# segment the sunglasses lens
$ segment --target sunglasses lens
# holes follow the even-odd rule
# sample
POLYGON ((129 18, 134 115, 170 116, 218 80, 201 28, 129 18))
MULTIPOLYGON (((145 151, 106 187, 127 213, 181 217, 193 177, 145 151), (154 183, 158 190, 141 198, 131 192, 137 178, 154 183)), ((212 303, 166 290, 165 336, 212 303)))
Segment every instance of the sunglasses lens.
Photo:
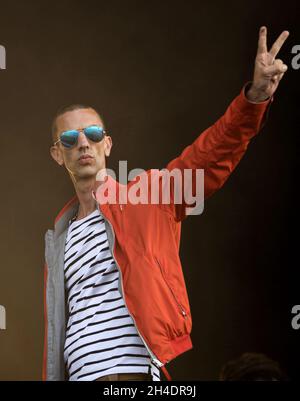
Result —
POLYGON ((84 129, 85 135, 86 135, 88 139, 92 140, 94 142, 100 142, 103 138, 104 134, 104 130, 102 127, 98 126, 91 126, 84 129))
POLYGON ((61 142, 65 147, 70 148, 74 146, 76 144, 78 136, 78 131, 74 130, 70 130, 62 133, 60 137, 61 142))
MULTIPOLYGON (((79 132, 76 130, 70 130, 62 133, 60 137, 61 142, 63 146, 67 148, 71 148, 77 143, 79 132)), ((99 142, 103 139, 104 135, 104 130, 102 127, 95 125, 85 128, 84 131, 86 137, 94 142, 99 142)))

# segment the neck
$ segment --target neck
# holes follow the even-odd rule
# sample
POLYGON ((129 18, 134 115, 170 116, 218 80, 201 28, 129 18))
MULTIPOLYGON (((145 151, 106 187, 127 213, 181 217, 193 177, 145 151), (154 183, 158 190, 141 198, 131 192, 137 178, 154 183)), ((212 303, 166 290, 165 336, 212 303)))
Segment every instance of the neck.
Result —
POLYGON ((97 204, 95 200, 92 195, 92 191, 94 187, 95 183, 95 178, 90 179, 86 180, 81 180, 76 182, 75 189, 79 202, 79 207, 76 219, 77 220, 84 218, 91 213, 97 208, 97 204))

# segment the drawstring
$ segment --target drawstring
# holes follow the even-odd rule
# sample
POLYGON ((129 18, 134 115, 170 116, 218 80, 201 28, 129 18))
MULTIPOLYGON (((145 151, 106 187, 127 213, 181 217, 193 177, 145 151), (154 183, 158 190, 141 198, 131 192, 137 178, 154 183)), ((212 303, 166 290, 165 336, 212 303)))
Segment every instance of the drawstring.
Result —
POLYGON ((162 365, 161 369, 163 372, 168 381, 172 381, 172 379, 170 375, 164 365, 163 367, 162 365))

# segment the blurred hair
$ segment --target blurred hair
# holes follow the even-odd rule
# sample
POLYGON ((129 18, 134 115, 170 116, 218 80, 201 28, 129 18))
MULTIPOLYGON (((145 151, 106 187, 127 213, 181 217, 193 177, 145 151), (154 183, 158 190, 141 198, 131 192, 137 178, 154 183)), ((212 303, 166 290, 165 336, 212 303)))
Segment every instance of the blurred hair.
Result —
POLYGON ((288 378, 285 374, 280 368, 279 363, 267 357, 266 355, 258 353, 243 353, 239 358, 230 361, 225 364, 221 369, 220 376, 220 380, 227 381, 260 381, 258 380, 266 381, 270 381, 274 380, 277 381, 288 380, 288 378))

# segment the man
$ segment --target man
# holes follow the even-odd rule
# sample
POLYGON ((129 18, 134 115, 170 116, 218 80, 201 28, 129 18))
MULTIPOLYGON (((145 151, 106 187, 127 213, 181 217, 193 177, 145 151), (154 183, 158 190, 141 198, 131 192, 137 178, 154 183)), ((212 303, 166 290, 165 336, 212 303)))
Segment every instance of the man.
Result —
MULTIPOLYGON (((98 180, 97 173, 106 169, 106 159, 110 154, 113 140, 105 132, 103 120, 95 110, 88 106, 74 105, 59 112, 54 121, 51 154, 56 162, 67 169, 75 187, 76 195, 68 202, 55 219, 55 229, 46 232, 45 277, 45 338, 43 379, 51 380, 160 380, 160 367, 170 381, 165 365, 179 355, 192 348, 191 333, 192 322, 188 298, 178 252, 179 248, 181 221, 187 216, 186 203, 175 202, 174 185, 170 189, 170 201, 153 204, 136 204, 132 202, 104 202, 100 192, 104 185, 120 194, 124 188, 109 175, 105 174, 98 180)), ((240 94, 235 98, 221 118, 204 132, 176 158, 167 165, 166 171, 204 169, 204 197, 208 197, 223 185, 244 154, 250 140, 261 128, 277 87, 287 68, 276 56, 288 35, 287 31, 282 32, 268 52, 266 43, 267 27, 260 28, 253 80, 244 86, 240 94)), ((196 185, 194 174, 191 187, 196 185)), ((145 176, 150 177, 150 169, 145 176)))

